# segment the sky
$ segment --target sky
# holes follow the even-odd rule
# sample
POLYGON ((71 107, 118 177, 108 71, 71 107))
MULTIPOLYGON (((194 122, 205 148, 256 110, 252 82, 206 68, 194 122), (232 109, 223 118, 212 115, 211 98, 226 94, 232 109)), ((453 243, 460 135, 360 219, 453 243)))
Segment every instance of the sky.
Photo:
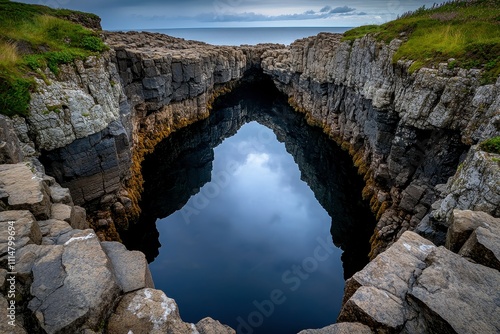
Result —
POLYGON ((103 29, 110 30, 127 30, 181 28, 236 27, 351 27, 368 24, 380 24, 396 18, 399 14, 421 7, 422 5, 431 6, 436 1, 419 0, 311 0, 181 0, 61 0, 17 0, 21 2, 45 5, 56 8, 65 8, 95 13, 101 17, 103 29))

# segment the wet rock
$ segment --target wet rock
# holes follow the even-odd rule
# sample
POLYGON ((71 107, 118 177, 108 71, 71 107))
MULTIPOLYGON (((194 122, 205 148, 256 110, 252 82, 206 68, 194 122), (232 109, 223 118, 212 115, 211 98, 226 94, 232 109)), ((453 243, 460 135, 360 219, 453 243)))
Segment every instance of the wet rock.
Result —
POLYGON ((115 311, 111 316, 108 323, 108 334, 126 334, 130 333, 139 334, 192 334, 197 332, 194 325, 183 322, 180 317, 177 305, 173 299, 167 297, 162 291, 147 288, 126 294, 119 303, 115 311))
POLYGON ((138 251, 128 251, 123 244, 116 242, 102 242, 101 245, 111 261, 112 266, 116 277, 121 288, 124 293, 130 292, 144 288, 154 288, 154 285, 149 267, 144 254, 138 251))
POLYGON ((335 324, 319 329, 313 329, 303 330, 297 334, 369 334, 373 333, 369 327, 360 323, 348 322, 343 322, 335 324))
POLYGON ((11 210, 29 210, 38 219, 49 219, 51 207, 50 202, 49 189, 42 179, 35 175, 31 169, 25 164, 21 163, 19 164, 8 164, 0 165, 0 191, 7 208, 11 210))
POLYGON ((196 325, 196 329, 198 330, 199 334, 236 334, 235 330, 230 327, 226 325, 221 324, 220 322, 209 317, 208 317, 199 321, 196 325))

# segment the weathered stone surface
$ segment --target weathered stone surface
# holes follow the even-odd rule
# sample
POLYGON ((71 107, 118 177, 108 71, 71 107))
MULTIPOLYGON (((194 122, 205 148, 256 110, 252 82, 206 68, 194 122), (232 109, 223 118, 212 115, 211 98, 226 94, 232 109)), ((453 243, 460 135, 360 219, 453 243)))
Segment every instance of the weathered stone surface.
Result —
POLYGON ((446 221, 452 213, 453 209, 480 211, 485 212, 495 217, 500 217, 500 183, 500 168, 496 159, 500 158, 500 156, 481 151, 476 145, 470 149, 466 159, 453 177, 451 177, 447 183, 445 192, 441 195, 443 199, 432 205, 438 207, 431 214, 434 219, 442 221, 446 221))
POLYGON ((52 185, 54 186, 50 186, 50 191, 51 201, 54 203, 60 203, 69 205, 73 205, 73 203, 70 192, 68 188, 64 188, 57 184, 52 185))
POLYGON ((221 324, 220 322, 209 317, 208 317, 199 321, 196 325, 196 329, 198 330, 199 334, 236 334, 235 330, 230 327, 226 325, 221 324))
POLYGON ((33 273, 33 283, 30 291, 34 297, 29 304, 29 308, 34 312, 41 327, 49 333, 64 332, 72 332, 86 328, 97 330, 102 322, 110 313, 119 294, 119 287, 116 283, 108 258, 102 249, 95 233, 91 230, 85 230, 75 234, 62 245, 48 246, 51 250, 35 262, 32 269, 33 273))
POLYGON ((190 334, 197 333, 196 327, 192 324, 188 324, 183 322, 180 317, 177 305, 173 299, 167 297, 162 291, 146 288, 125 295, 120 302, 108 322, 108 334, 126 334, 130 333, 139 334, 190 334))
POLYGON ((80 230, 88 229, 89 225, 86 219, 86 210, 83 208, 79 206, 74 206, 73 211, 72 222, 71 226, 76 229, 82 229, 80 230))
POLYGON ((473 231, 479 227, 489 227, 491 226, 496 227, 500 226, 500 218, 495 218, 484 212, 479 211, 463 210, 454 209, 450 218, 451 223, 448 229, 445 247, 456 253, 461 249, 464 244, 469 238, 473 231))
POLYGON ((460 250, 459 255, 471 259, 475 262, 500 271, 500 224, 496 226, 479 227, 475 230, 460 250))
POLYGON ((428 329, 433 333, 497 333, 500 327, 500 289, 500 275, 498 271, 478 264, 474 264, 440 246, 430 254, 427 259, 428 266, 417 279, 408 297, 416 301, 424 317, 428 329))
POLYGON ((44 221, 40 221, 38 222, 43 237, 42 244, 47 245, 60 244, 58 241, 61 236, 72 232, 73 228, 65 221, 51 219, 44 221))
POLYGON ((21 163, 19 164, 8 164, 0 165, 0 188, 1 196, 8 209, 15 210, 28 210, 33 213, 37 219, 46 219, 50 217, 50 198, 47 185, 39 177, 34 174, 26 164, 21 163))
POLYGON ((9 117, 0 114, 0 164, 13 164, 21 162, 23 160, 23 156, 19 140, 16 135, 12 121, 9 117))
POLYGON ((105 54, 99 57, 90 57, 84 61, 78 60, 72 65, 64 65, 60 67, 61 72, 57 79, 48 69, 45 74, 51 80, 49 85, 42 79, 37 79, 37 90, 31 96, 30 113, 26 120, 31 132, 36 133, 34 143, 37 149, 51 150, 68 145, 76 139, 83 138, 98 132, 106 128, 110 122, 119 119, 119 106, 122 89, 120 85, 112 84, 114 79, 110 70, 109 53, 105 54))
POLYGON ((303 330, 297 334, 369 334, 373 333, 371 329, 367 326, 360 323, 350 322, 344 322, 335 324, 319 329, 311 329, 303 330))
POLYGON ((58 220, 66 221, 67 223, 71 224, 72 220, 72 215, 73 207, 70 206, 65 204, 59 203, 54 203, 56 204, 52 204, 51 215, 51 219, 58 220))
POLYGON ((124 293, 130 292, 144 288, 154 288, 154 285, 149 267, 144 254, 138 251, 128 251, 123 244, 116 242, 102 242, 101 245, 111 261, 112 266, 116 277, 121 288, 124 293))
POLYGON ((0 263, 2 267, 5 267, 7 263, 7 256, 9 235, 10 237, 12 233, 15 239, 13 248, 18 250, 28 244, 41 244, 42 240, 42 234, 38 224, 32 214, 28 211, 5 211, 0 213, 0 263), (9 230, 9 225, 13 228, 9 230), (8 223, 12 221, 12 225, 8 223))

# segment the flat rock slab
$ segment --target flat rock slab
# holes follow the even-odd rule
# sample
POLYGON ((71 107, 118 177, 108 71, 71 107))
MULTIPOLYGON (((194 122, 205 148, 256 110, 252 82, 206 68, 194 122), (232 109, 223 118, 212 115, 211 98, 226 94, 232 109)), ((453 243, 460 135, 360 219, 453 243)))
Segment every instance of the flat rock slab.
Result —
POLYGON ((31 291, 34 298, 29 302, 29 307, 35 314, 40 326, 48 333, 69 333, 86 328, 97 330, 105 318, 111 313, 120 291, 107 256, 103 250, 97 237, 91 229, 83 231, 77 231, 61 245, 49 246, 38 246, 48 249, 47 253, 37 259, 32 266, 33 280, 31 291))
POLYGON ((108 324, 108 334, 127 334, 131 333, 138 334, 190 334, 197 333, 196 327, 192 324, 185 323, 181 320, 177 305, 173 299, 167 297, 162 291, 153 289, 146 288, 125 295, 110 318, 108 324))
POLYGON ((0 165, 0 190, 4 201, 8 209, 17 210, 27 210, 33 213, 36 218, 41 220, 49 218, 51 209, 49 192, 48 187, 43 180, 35 175, 27 165, 23 163, 16 164, 0 165))
POLYGON ((147 261, 144 254, 138 251, 130 251, 122 244, 118 242, 102 242, 101 244, 104 250, 111 261, 114 272, 123 291, 126 293, 144 288, 154 288, 154 285, 147 261))
POLYGON ((372 330, 367 326, 363 324, 359 323, 349 322, 345 322, 341 323, 334 324, 320 329, 311 329, 303 330, 297 334, 373 334, 372 330))
POLYGON ((496 270, 477 264, 472 263, 458 255, 451 252, 443 247, 438 247, 427 258, 428 266, 417 279, 409 295, 419 306, 427 323, 427 328, 432 328, 435 333, 498 333, 500 329, 500 273, 496 270))

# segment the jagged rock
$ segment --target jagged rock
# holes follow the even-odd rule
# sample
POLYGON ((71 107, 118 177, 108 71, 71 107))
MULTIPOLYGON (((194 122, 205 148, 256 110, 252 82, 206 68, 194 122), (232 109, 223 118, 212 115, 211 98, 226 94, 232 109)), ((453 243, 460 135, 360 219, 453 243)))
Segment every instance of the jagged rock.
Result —
POLYGON ((230 327, 226 325, 221 324, 220 322, 209 317, 208 317, 199 321, 196 325, 196 329, 198 330, 199 334, 236 334, 235 330, 230 327))
POLYGON ((475 262, 500 271, 500 223, 496 226, 479 227, 475 230, 459 251, 459 255, 471 259, 475 262))
POLYGON ((62 245, 40 246, 49 249, 47 253, 36 260, 32 267, 33 281, 31 292, 34 298, 29 302, 29 309, 33 311, 40 325, 47 333, 66 332, 72 332, 86 328, 97 330, 102 322, 111 312, 120 290, 117 284, 108 259, 100 244, 96 235, 92 230, 85 230, 76 233, 62 245))
POLYGON ((446 242, 445 247, 456 253, 461 249, 464 244, 469 238, 475 229, 479 227, 500 226, 500 218, 495 218, 484 212, 479 211, 463 210, 454 209, 450 218, 450 222, 446 238, 446 242))
POLYGON ((8 117, 0 114, 0 164, 15 164, 20 162, 23 160, 23 156, 19 140, 16 135, 13 124, 12 120, 8 117))
POLYGON ((193 324, 188 324, 182 321, 180 317, 177 305, 173 299, 167 297, 162 291, 147 288, 126 294, 119 303, 115 311, 111 316, 108 323, 108 334, 126 334, 130 333, 139 334, 190 334, 197 333, 196 328, 193 324))
POLYGON ((313 329, 303 330, 297 334, 369 334, 373 333, 369 327, 360 323, 344 322, 335 324, 319 329, 313 329))
POLYGON ((154 288, 154 285, 149 267, 144 254, 138 251, 128 251, 123 244, 116 242, 102 242, 101 245, 111 261, 111 263, 119 284, 123 292, 126 293, 145 288, 154 288))
POLYGON ((439 208, 432 212, 432 217, 438 220, 446 221, 452 213, 453 209, 480 211, 485 212, 495 217, 500 216, 500 183, 500 167, 494 158, 498 159, 500 156, 479 150, 478 146, 473 146, 468 153, 466 159, 457 170, 456 174, 450 178, 446 186, 446 191, 441 195, 445 198, 438 202, 439 208))
POLYGON ((499 302, 500 298, 500 273, 496 270, 472 263, 442 247, 433 250, 426 260, 427 266, 416 280, 409 297, 416 302, 425 320, 428 330, 433 333, 497 333, 500 327, 500 306, 499 302))
POLYGON ((14 240, 14 244, 13 249, 18 250, 28 244, 40 244, 42 241, 42 234, 38 224, 32 214, 28 211, 5 211, 0 213, 0 222, 2 226, 0 230, 0 263, 2 267, 6 267, 7 263, 8 252, 9 243, 8 245, 9 237, 13 232, 14 240), (10 225, 13 229, 9 230, 10 225), (12 222, 12 225, 7 223, 12 222))
POLYGON ((33 173, 27 165, 22 163, 16 164, 0 165, 0 190, 3 194, 4 201, 9 210, 28 210, 33 213, 37 219, 48 219, 50 216, 50 199, 48 187, 40 178, 33 173))

